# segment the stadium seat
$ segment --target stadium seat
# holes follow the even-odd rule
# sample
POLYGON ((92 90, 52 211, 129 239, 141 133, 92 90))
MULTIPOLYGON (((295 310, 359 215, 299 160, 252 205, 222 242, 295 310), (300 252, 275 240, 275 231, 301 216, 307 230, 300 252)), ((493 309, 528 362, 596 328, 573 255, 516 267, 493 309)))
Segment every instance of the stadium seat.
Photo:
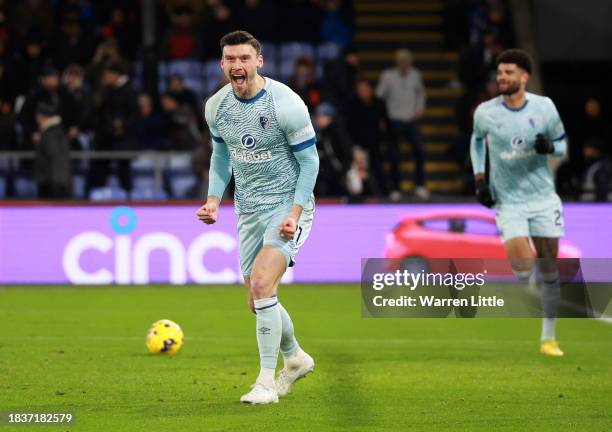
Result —
POLYGON ((280 57, 282 60, 280 64, 280 79, 286 83, 293 74, 296 60, 301 57, 309 57, 315 61, 315 49, 311 44, 299 42, 289 42, 281 45, 280 50, 280 57))
POLYGON ((149 155, 143 155, 131 161, 131 171, 132 183, 134 188, 147 189, 156 187, 155 175, 156 159, 149 155))
POLYGON ((338 44, 331 42, 321 44, 317 47, 316 68, 316 75, 318 79, 322 78, 324 74, 324 66, 327 61, 333 60, 339 57, 341 53, 342 47, 338 44))
POLYGON ((120 188, 120 181, 118 176, 114 174, 111 174, 106 177, 106 186, 112 188, 120 188))
POLYGON ((260 74, 274 79, 278 79, 278 54, 277 56, 278 47, 274 44, 270 42, 262 42, 262 49, 264 61, 263 67, 260 70, 260 74))
POLYGON ((203 63, 195 60, 176 60, 167 63, 166 72, 166 78, 170 77, 173 74, 179 74, 184 78, 185 86, 194 91, 200 98, 206 94, 206 76, 203 63))
POLYGON ((89 196, 90 200, 95 201, 120 201, 127 200, 127 192, 123 189, 119 187, 113 187, 108 186, 91 189, 89 196))
POLYGON ((130 78, 132 85, 135 89, 142 89, 143 87, 143 66, 142 62, 135 62, 132 67, 130 78))
POLYGON ((341 46, 335 43, 330 42, 320 44, 317 48, 317 59, 316 57, 317 62, 321 63, 338 58, 341 52, 341 46))
POLYGON ((11 168, 11 164, 9 159, 7 158, 0 158, 0 174, 8 172, 11 168))
MULTIPOLYGON (((72 185, 73 197, 79 199, 87 199, 87 179, 90 165, 90 161, 86 159, 74 159, 71 161, 72 173, 72 185)), ((81 145, 88 144, 87 141, 92 137, 87 137, 86 134, 79 134, 79 141, 81 145)), ((89 149, 89 147, 81 147, 84 149, 89 149)))
POLYGON ((19 176, 14 179, 15 196, 21 198, 35 198, 37 195, 37 186, 35 181, 32 178, 19 176))
POLYGON ((8 186, 7 185, 10 173, 10 163, 8 159, 0 158, 0 199, 6 197, 8 186))
POLYGON ((130 166, 131 164, 131 170, 133 174, 153 174, 156 166, 156 160, 155 156, 148 155, 144 154, 144 155, 139 156, 131 161, 130 166))
POLYGON ((173 155, 169 157, 168 163, 168 167, 170 171, 182 171, 191 173, 193 168, 193 159, 191 154, 179 154, 177 155, 173 155))
POLYGON ((157 188, 153 187, 146 187, 140 188, 135 186, 130 195, 130 199, 135 201, 152 200, 166 200, 168 197, 166 192, 162 189, 157 188))
MULTIPOLYGON (((140 61, 133 63, 131 78, 132 85, 135 89, 140 91, 144 89, 144 82, 143 63, 140 61)), ((167 84, 166 80, 167 76, 166 70, 167 68, 166 63, 162 62, 158 62, 158 90, 161 92, 165 91, 167 84)))
POLYGON ((205 88, 206 94, 210 94, 216 90, 220 83, 223 76, 223 72, 222 71, 218 60, 210 60, 205 63, 204 67, 206 79, 205 84, 205 88))
MULTIPOLYGON (((132 85, 136 90, 140 91, 144 90, 144 76, 143 65, 141 61, 139 61, 133 64, 132 70, 132 74, 130 78, 132 85)), ((167 71, 167 66, 165 62, 159 62, 157 65, 158 89, 160 93, 166 92, 168 72, 167 71)))
POLYGON ((197 185, 197 179, 195 175, 191 174, 178 174, 180 175, 171 176, 169 180, 169 184, 172 197, 177 199, 181 199, 194 198, 193 193, 197 185))
POLYGON ((191 154, 187 154, 183 155, 174 155, 169 158, 168 164, 168 168, 166 172, 167 183, 172 197, 180 199, 191 198, 191 194, 197 184, 197 179, 193 172, 193 159, 191 154))
POLYGON ((155 178, 152 176, 133 176, 132 179, 132 187, 135 189, 146 189, 155 188, 156 184, 155 178))
POLYGON ((86 199, 86 176, 79 174, 72 176, 73 192, 73 197, 77 199, 86 199))

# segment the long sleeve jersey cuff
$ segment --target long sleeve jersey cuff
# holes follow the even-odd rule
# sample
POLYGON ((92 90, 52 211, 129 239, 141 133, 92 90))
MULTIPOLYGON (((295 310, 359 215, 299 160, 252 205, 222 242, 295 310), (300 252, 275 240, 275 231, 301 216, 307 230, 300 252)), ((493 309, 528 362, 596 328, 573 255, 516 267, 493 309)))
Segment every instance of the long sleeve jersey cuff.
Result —
POLYGON ((485 158, 486 160, 485 151, 485 145, 484 138, 480 138, 475 135, 472 135, 470 149, 470 155, 474 174, 484 173, 485 169, 485 158))
POLYGON ((554 153, 552 153, 556 156, 563 156, 566 154, 567 150, 567 141, 564 134, 562 136, 558 138, 553 141, 554 149, 554 153))
POLYGON ((310 199, 314 189, 319 167, 319 159, 316 145, 312 145, 304 149, 293 153, 300 167, 300 173, 297 180, 294 200, 294 204, 299 205, 304 208, 310 199))

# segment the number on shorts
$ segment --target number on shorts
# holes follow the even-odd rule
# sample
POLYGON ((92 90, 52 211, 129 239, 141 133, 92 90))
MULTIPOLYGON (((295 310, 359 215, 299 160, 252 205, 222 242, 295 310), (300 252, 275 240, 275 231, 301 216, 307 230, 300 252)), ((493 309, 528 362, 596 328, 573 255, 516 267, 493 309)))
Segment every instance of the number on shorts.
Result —
POLYGON ((297 230, 299 230, 299 232, 295 240, 296 245, 299 241, 299 239, 302 233, 302 228, 303 227, 299 226, 298 225, 297 230))
POLYGON ((562 218, 562 214, 560 210, 555 210, 554 215, 555 213, 555 225, 558 226, 562 226, 563 224, 562 218))

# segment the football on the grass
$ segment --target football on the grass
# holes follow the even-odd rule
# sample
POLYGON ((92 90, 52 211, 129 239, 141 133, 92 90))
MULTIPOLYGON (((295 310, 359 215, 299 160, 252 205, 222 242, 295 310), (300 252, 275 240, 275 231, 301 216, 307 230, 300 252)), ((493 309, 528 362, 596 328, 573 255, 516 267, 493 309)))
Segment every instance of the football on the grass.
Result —
POLYGON ((182 330, 178 324, 170 320, 164 319, 155 322, 151 325, 147 333, 146 342, 147 349, 151 354, 160 355, 174 355, 179 351, 183 344, 184 335, 182 330))

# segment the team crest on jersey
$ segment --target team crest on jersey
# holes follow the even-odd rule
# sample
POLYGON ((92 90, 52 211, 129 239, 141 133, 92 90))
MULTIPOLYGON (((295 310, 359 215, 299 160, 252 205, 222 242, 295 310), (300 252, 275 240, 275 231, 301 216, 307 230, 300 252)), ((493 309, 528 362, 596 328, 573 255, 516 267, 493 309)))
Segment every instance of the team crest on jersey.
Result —
POLYGON ((511 139, 511 140, 510 144, 513 149, 518 151, 519 150, 523 150, 526 146, 526 140, 524 137, 520 136, 516 136, 511 139))
POLYGON ((268 126, 270 122, 269 117, 263 114, 260 114, 259 118, 259 122, 262 128, 264 129, 268 126))
POLYGON ((255 148, 256 144, 256 141, 253 135, 246 133, 248 134, 243 134, 240 139, 243 146, 244 147, 249 150, 255 148))

